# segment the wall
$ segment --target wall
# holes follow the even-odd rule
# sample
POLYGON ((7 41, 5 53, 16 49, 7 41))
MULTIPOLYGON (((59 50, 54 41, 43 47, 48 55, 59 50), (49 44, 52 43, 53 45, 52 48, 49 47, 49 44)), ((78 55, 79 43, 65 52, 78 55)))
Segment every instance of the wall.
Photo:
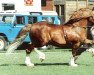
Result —
POLYGON ((86 8, 87 6, 87 1, 77 1, 79 2, 75 1, 66 1, 65 8, 65 20, 67 21, 73 12, 81 8, 86 8))
POLYGON ((48 11, 46 10, 51 11, 53 10, 54 3, 53 5, 53 0, 46 0, 46 6, 44 6, 43 5, 42 10, 45 10, 48 11))

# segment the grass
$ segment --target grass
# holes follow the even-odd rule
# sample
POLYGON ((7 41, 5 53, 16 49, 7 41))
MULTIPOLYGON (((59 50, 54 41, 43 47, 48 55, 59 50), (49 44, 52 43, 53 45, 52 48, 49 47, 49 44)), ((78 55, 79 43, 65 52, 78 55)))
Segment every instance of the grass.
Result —
POLYGON ((23 51, 15 51, 15 53, 10 55, 7 55, 6 57, 5 53, 0 53, 0 74, 3 75, 94 75, 94 58, 92 58, 90 53, 85 52, 81 55, 77 61, 77 63, 80 65, 77 67, 72 67, 68 66, 69 58, 70 60, 71 52, 67 50, 64 50, 66 51, 59 49, 55 49, 57 50, 49 51, 51 50, 45 51, 43 52, 46 54, 46 58, 44 62, 40 62, 37 57, 35 52, 32 52, 31 56, 30 56, 32 60, 33 63, 35 63, 35 67, 33 68, 32 68, 25 66, 24 62, 25 58, 25 53, 24 49, 23 51))

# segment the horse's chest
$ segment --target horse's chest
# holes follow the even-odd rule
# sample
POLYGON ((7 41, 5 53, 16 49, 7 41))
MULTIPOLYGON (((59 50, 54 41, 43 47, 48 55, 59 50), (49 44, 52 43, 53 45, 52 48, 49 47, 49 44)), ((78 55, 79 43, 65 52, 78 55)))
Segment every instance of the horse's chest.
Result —
POLYGON ((66 40, 69 41, 79 41, 80 37, 81 38, 80 34, 79 34, 73 30, 67 30, 66 33, 66 40))

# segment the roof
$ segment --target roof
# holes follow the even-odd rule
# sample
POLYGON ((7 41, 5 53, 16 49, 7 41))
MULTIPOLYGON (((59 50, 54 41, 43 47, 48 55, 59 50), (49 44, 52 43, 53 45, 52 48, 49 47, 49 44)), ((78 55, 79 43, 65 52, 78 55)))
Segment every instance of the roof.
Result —
POLYGON ((30 13, 28 12, 17 12, 14 10, 10 10, 6 11, 0 11, 0 14, 15 14, 26 15, 30 15, 30 13))
POLYGON ((58 15, 56 11, 42 11, 42 15, 58 15))
POLYGON ((13 10, 11 11, 12 10, 8 11, 10 10, 6 11, 1 11, 0 14, 13 14, 26 15, 30 15, 32 13, 32 15, 41 15, 42 14, 43 15, 58 15, 56 11, 45 11, 35 12, 17 12, 13 10), (41 14, 40 14, 40 13, 41 13, 41 14))

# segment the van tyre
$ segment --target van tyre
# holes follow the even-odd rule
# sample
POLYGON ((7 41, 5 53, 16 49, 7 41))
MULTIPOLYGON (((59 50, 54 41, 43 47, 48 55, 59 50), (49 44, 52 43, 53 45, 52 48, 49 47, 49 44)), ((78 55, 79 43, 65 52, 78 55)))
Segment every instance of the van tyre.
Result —
POLYGON ((51 50, 51 49, 55 49, 55 46, 51 45, 48 45, 47 48, 51 50))
POLYGON ((5 48, 7 45, 7 43, 4 37, 2 36, 0 36, 0 51, 6 50, 5 49, 5 48))

